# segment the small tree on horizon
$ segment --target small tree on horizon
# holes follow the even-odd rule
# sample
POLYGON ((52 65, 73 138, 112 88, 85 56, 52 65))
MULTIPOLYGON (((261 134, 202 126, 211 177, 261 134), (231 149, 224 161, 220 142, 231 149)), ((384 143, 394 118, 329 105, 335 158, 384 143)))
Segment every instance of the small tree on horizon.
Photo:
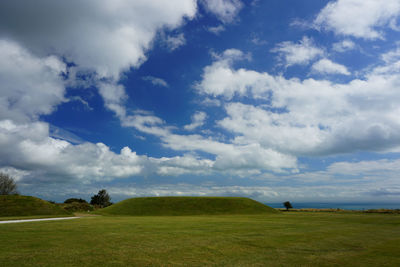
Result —
POLYGON ((99 206, 103 208, 109 206, 113 204, 110 202, 111 198, 105 189, 103 189, 99 191, 98 194, 95 195, 91 197, 91 201, 90 204, 99 206))
POLYGON ((282 204, 285 206, 286 210, 288 210, 292 208, 293 208, 291 203, 288 201, 287 201, 282 204))
POLYGON ((17 187, 17 186, 13 178, 9 175, 5 173, 0 172, 0 195, 11 195, 18 194, 17 187))

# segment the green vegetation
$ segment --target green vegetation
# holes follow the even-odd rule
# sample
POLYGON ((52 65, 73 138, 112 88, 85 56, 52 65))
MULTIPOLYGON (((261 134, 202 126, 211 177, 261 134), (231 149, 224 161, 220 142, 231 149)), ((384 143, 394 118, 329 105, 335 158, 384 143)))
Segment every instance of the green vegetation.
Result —
POLYGON ((18 194, 17 187, 17 186, 13 178, 9 175, 5 173, 0 172, 0 195, 9 195, 18 194))
POLYGON ((81 218, 77 220, 12 224, 0 224, 0 261, 2 266, 163 266, 400 266, 400 215, 392 214, 286 212, 282 213, 263 215, 174 216, 102 216, 81 218))
POLYGON ((144 198, 133 198, 122 201, 111 206, 97 211, 96 213, 106 215, 128 215, 139 216, 143 215, 152 216, 157 216, 161 215, 165 216, 188 215, 205 215, 228 214, 255 214, 278 213, 278 211, 263 204, 248 198, 232 197, 146 197, 144 198))
POLYGON ((38 198, 29 196, 13 195, 0 195, 0 217, 13 216, 24 216, 47 215, 70 215, 71 213, 58 206, 47 201, 42 200, 38 198))
POLYGON ((90 204, 95 206, 101 208, 107 207, 113 204, 110 200, 111 200, 111 198, 105 189, 102 189, 95 195, 91 197, 91 199, 90 204))
POLYGON ((60 206, 64 209, 70 212, 87 212, 92 211, 94 210, 93 206, 86 202, 68 202, 70 203, 57 204, 60 206))
POLYGON ((77 199, 79 198, 70 198, 68 199, 67 199, 63 202, 66 204, 77 202, 78 203, 87 203, 87 201, 81 198, 77 199))
POLYGON ((286 210, 292 209, 293 208, 292 204, 288 201, 287 201, 282 204, 285 206, 286 210))

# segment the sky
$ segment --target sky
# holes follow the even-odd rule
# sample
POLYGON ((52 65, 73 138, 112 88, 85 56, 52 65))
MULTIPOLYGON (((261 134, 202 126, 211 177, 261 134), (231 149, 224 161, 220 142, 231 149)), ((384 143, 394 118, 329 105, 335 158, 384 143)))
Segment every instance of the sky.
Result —
POLYGON ((17 182, 20 193, 57 201, 72 197, 89 198, 101 189, 106 189, 114 201, 143 196, 241 196, 272 203, 285 201, 306 202, 400 202, 400 0, 335 0, 329 1, 301 0, 169 0, 71 0, 67 1, 41 0, 1 0, 0 5, 0 171, 11 175, 17 182))

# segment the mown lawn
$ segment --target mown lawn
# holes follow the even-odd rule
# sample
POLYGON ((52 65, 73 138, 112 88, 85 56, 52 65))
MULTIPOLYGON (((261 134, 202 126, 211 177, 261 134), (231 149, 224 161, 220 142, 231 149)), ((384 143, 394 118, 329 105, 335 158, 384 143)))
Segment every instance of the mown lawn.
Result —
POLYGON ((0 225, 0 266, 163 266, 167 265, 180 266, 400 266, 400 216, 384 214, 334 213, 307 213, 298 212, 267 215, 204 216, 148 217, 84 217, 76 220, 11 224, 0 225))

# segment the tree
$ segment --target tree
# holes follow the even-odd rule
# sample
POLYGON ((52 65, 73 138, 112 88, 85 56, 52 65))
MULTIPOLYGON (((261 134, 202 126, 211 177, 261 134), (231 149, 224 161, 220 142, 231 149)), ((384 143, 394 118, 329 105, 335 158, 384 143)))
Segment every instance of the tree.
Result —
POLYGON ((0 172, 0 195, 5 195, 18 194, 17 187, 17 186, 14 180, 10 175, 0 172))
POLYGON ((90 204, 95 205, 97 205, 103 208, 104 207, 110 206, 112 203, 110 202, 111 198, 108 194, 106 190, 104 189, 100 190, 97 194, 91 197, 91 201, 90 204))
POLYGON ((285 206, 286 210, 288 210, 292 208, 293 208, 291 203, 288 201, 287 201, 282 204, 285 206))

